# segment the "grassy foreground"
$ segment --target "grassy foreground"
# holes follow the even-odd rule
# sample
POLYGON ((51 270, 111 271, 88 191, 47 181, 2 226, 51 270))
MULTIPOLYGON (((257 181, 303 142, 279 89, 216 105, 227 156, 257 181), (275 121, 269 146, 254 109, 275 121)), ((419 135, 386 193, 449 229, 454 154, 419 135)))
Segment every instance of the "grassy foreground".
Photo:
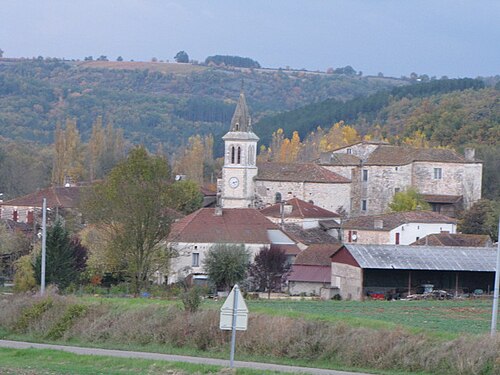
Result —
MULTIPOLYGON (((482 333, 488 330, 487 318, 489 301, 436 301, 392 302, 376 301, 368 302, 326 301, 265 301, 248 301, 250 313, 248 331, 238 333, 237 346, 237 359, 316 367, 384 373, 415 373, 460 375, 479 374, 500 374, 500 338, 495 340, 482 333)), ((202 309, 195 313, 184 312, 176 301, 140 299, 46 296, 21 295, 0 298, 0 337, 21 340, 86 346, 228 358, 230 334, 218 328, 220 302, 205 302, 202 309)))
POLYGON ((278 372, 264 371, 258 371, 247 369, 238 369, 232 370, 216 366, 138 359, 130 359, 99 356, 78 355, 55 350, 27 349, 10 349, 0 348, 0 373, 12 375, 38 374, 51 375, 67 374, 76 375, 127 375, 146 374, 150 375, 159 374, 179 375, 196 374, 236 374, 241 375, 282 374, 278 372))

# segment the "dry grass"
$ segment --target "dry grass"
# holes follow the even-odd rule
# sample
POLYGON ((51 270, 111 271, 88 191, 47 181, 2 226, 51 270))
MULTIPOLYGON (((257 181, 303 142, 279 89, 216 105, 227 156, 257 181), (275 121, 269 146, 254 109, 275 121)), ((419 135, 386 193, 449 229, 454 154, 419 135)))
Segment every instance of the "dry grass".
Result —
MULTIPOLYGON (((405 371, 409 372, 422 371, 439 374, 467 375, 472 374, 500 374, 500 339, 494 340, 486 336, 463 336, 450 342, 423 334, 413 334, 401 329, 381 329, 357 328, 341 323, 334 324, 322 321, 314 321, 284 317, 252 314, 249 321, 249 330, 238 334, 238 352, 250 355, 308 360, 312 364, 316 361, 329 361, 347 366, 405 371)), ((62 340, 76 340, 83 343, 111 343, 135 345, 155 344, 194 348, 207 351, 226 351, 230 338, 229 332, 218 330, 219 312, 215 310, 203 310, 190 314, 175 306, 152 305, 131 309, 114 309, 109 304, 92 304, 82 317, 78 317, 62 336, 62 340)), ((70 298, 51 296, 53 302, 52 307, 36 321, 30 323, 24 332, 37 337, 44 337, 59 320, 68 306, 77 302, 70 298)), ((23 311, 40 302, 39 298, 28 296, 10 297, 8 302, 0 301, 0 326, 7 330, 12 330, 23 311)))

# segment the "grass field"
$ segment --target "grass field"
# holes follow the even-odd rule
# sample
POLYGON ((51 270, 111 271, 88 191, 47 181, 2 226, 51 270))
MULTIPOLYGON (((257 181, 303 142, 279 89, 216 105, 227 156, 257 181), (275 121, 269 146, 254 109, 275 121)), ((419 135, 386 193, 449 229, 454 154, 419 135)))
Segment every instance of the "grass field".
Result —
POLYGON ((88 68, 97 68, 131 70, 143 70, 156 71, 164 73, 185 74, 202 71, 207 69, 207 67, 198 65, 177 63, 155 62, 136 62, 124 61, 120 62, 114 61, 87 61, 83 62, 79 62, 77 66, 88 68))
POLYGON ((127 375, 146 374, 150 375, 159 374, 175 375, 194 374, 236 374, 241 375, 282 374, 278 372, 264 371, 258 371, 247 369, 238 369, 234 372, 217 366, 137 359, 129 359, 98 356, 79 355, 53 350, 29 349, 10 349, 0 348, 0 374, 5 375, 33 375, 37 374, 50 375, 68 374, 75 375, 127 375))

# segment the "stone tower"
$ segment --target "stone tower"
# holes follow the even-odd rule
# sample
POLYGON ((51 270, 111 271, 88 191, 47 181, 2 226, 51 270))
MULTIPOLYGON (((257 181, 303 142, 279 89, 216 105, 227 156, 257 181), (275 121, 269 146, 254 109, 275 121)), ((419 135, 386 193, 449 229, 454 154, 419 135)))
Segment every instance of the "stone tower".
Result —
POLYGON ((258 137, 252 130, 251 121, 248 108, 244 94, 241 92, 234 114, 232 118, 230 130, 223 138, 225 144, 224 163, 222 170, 222 178, 220 182, 221 192, 221 196, 220 205, 224 208, 243 208, 254 207, 255 191, 255 184, 254 180, 257 174, 256 158, 258 137))

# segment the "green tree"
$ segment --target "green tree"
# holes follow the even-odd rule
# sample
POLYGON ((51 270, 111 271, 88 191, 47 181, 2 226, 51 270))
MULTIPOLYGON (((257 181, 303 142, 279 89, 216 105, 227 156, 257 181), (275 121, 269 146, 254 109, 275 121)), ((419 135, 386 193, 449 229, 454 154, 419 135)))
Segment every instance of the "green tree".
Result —
MULTIPOLYGON (((85 250, 79 248, 79 244, 73 243, 72 242, 68 233, 60 220, 57 220, 54 225, 47 230, 46 247, 46 270, 45 279, 47 284, 56 284, 60 289, 64 289, 70 284, 76 281, 81 271, 83 271, 85 259, 85 255, 80 253, 85 250)), ((41 253, 37 255, 35 263, 35 273, 37 282, 40 283, 41 277, 41 253)))
POLYGON ((203 198, 199 188, 198 184, 192 181, 186 180, 177 181, 169 186, 168 192, 169 196, 169 207, 174 209, 185 214, 188 214, 194 212, 202 206, 203 198))
POLYGON ((33 269, 32 258, 29 254, 21 257, 16 261, 14 265, 15 269, 14 282, 14 290, 17 292, 26 292, 31 290, 36 287, 36 283, 35 274, 33 269))
POLYGON ((413 211, 418 209, 425 210, 430 209, 430 205, 424 200, 419 192, 414 188, 409 188, 405 191, 396 193, 393 198, 392 202, 388 205, 391 212, 413 211))
POLYGON ((271 245, 270 248, 263 247, 256 256, 254 261, 249 270, 250 276, 252 276, 259 289, 268 292, 268 299, 270 299, 270 295, 272 290, 281 284, 281 276, 288 270, 287 257, 284 251, 271 245))
POLYGON ((473 204, 471 208, 465 211, 463 216, 459 222, 458 229, 460 232, 468 234, 488 234, 494 241, 498 239, 498 222, 500 214, 500 202, 497 202, 486 199, 482 199, 473 204))
POLYGON ((161 157, 149 155, 144 147, 137 147, 131 151, 128 157, 114 168, 101 184, 97 184, 86 192, 82 200, 82 210, 90 222, 98 224, 108 232, 109 243, 108 250, 117 254, 124 264, 124 272, 130 277, 135 295, 145 286, 156 262, 160 261, 160 257, 171 254, 162 246, 162 242, 170 232, 170 226, 172 222, 171 211, 166 209, 170 199, 169 195, 170 171, 167 160, 161 157))
POLYGON ((187 63, 189 62, 189 58, 188 54, 184 51, 179 51, 175 56, 174 58, 176 62, 181 63, 187 63))
POLYGON ((24 255, 28 254, 31 248, 31 244, 29 238, 22 233, 10 230, 2 223, 0 223, 0 275, 4 275, 10 277, 13 275, 15 266, 14 265, 17 259, 24 255))
POLYGON ((205 271, 208 275, 209 279, 215 284, 218 289, 229 291, 233 285, 244 279, 248 268, 250 257, 249 251, 245 249, 244 245, 224 244, 215 244, 209 249, 203 262, 205 271))

